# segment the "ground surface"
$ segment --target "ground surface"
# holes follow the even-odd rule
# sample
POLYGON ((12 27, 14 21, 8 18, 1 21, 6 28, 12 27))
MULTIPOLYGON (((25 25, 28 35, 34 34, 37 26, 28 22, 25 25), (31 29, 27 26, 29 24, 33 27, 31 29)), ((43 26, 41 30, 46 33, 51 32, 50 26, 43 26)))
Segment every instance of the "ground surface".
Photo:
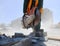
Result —
POLYGON ((47 46, 60 46, 60 41, 51 40, 47 40, 49 41, 45 43, 46 45, 47 46))
MULTIPOLYGON (((48 42, 44 42, 45 46, 60 46, 60 41, 50 40, 46 41, 48 42)), ((20 43, 22 42, 19 42, 14 45, 12 46, 20 46, 20 43)), ((34 46, 40 46, 38 44, 34 46)), ((41 44, 40 42, 39 44, 41 44)), ((43 46, 44 46, 44 45, 43 44, 43 46)))

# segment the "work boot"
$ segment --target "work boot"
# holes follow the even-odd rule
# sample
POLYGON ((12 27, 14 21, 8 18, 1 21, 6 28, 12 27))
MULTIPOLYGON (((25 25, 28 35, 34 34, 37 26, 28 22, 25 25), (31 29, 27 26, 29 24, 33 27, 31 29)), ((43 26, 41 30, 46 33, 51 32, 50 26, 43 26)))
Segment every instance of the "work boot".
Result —
POLYGON ((35 36, 38 37, 43 37, 44 33, 43 35, 43 29, 39 29, 41 30, 35 32, 35 36))

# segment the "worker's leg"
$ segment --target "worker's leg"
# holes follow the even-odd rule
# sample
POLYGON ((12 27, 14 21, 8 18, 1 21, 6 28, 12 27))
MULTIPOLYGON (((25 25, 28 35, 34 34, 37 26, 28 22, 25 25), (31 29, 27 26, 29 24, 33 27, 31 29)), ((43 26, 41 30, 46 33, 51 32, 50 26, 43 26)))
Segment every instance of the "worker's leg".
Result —
POLYGON ((41 15, 42 13, 41 13, 41 8, 43 8, 43 0, 38 0, 38 5, 37 7, 40 13, 40 14, 38 13, 38 14, 36 13, 37 15, 36 16, 37 16, 37 18, 39 18, 40 19, 39 21, 40 21, 37 26, 35 27, 36 30, 40 30, 40 27, 41 27, 41 15), (38 16, 37 15, 38 15, 38 16))
POLYGON ((37 18, 36 19, 38 20, 35 23, 36 25, 35 25, 35 27, 34 27, 35 31, 39 31, 41 26, 41 14, 38 13, 38 15, 36 15, 37 18), (37 23, 37 24, 36 24, 37 23))
MULTIPOLYGON (((40 0, 38 1, 39 3, 38 3, 37 9, 38 9, 38 12, 36 13, 37 18, 40 18, 38 19, 38 22, 37 22, 38 24, 34 28, 36 34, 35 34, 37 36, 37 35, 39 36, 39 33, 36 33, 36 32, 39 32, 41 27, 41 15, 42 13, 41 13, 41 9, 43 8, 43 0, 40 0), (38 12, 40 12, 38 13, 38 12), (39 14, 40 13, 40 14, 39 14)), ((41 33, 41 34, 43 34, 41 33)))

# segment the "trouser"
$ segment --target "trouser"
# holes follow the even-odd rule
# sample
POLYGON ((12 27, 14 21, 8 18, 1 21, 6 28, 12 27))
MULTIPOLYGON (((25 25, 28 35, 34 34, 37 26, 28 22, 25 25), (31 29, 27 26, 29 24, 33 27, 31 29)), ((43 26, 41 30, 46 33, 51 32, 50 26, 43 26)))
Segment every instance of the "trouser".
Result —
MULTIPOLYGON (((26 11, 27 9, 27 5, 28 7, 29 0, 24 0, 23 11, 23 13, 28 12, 26 11)), ((39 24, 34 27, 35 32, 36 31, 39 31, 40 30, 41 22, 41 13, 40 15, 40 20, 39 24)), ((43 0, 38 0, 38 6, 37 7, 39 11, 43 6, 43 0)), ((36 0, 33 0, 31 8, 34 7, 35 1, 36 0)))

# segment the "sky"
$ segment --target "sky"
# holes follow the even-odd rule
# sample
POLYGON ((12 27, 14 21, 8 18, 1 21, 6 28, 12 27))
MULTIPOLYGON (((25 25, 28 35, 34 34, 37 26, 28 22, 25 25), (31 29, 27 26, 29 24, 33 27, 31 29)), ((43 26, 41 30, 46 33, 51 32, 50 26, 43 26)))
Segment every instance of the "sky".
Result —
MULTIPOLYGON (((23 4, 24 0, 0 0, 0 23, 3 23, 8 24, 13 20, 14 20, 23 16, 23 4)), ((60 11, 60 0, 44 0, 44 3, 43 8, 47 8, 51 10, 53 13, 53 17, 54 23, 56 23, 60 22, 60 13, 59 15, 60 11)))

